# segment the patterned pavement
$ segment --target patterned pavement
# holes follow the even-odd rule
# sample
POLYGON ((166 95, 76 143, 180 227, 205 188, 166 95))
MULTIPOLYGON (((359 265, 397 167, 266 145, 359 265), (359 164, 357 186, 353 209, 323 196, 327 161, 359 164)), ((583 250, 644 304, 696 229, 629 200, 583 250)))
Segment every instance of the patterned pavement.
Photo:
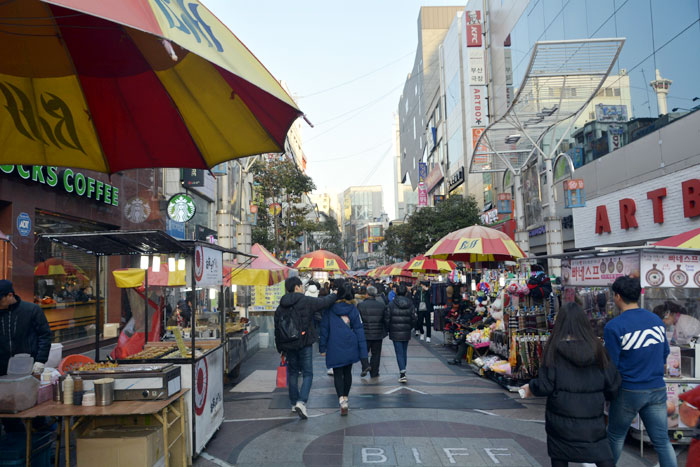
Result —
MULTIPOLYGON (((239 378, 226 386, 224 399, 225 421, 217 434, 194 462, 194 466, 283 466, 287 467, 342 466, 549 466, 544 425, 544 399, 522 400, 491 381, 478 377, 466 367, 453 367, 445 363, 454 356, 454 350, 443 346, 441 336, 437 333, 430 344, 414 339, 409 345, 407 370, 408 384, 397 383, 398 370, 391 340, 384 340, 379 378, 360 378, 360 364, 354 366, 352 389, 349 396, 350 412, 347 417, 340 417, 332 377, 326 374, 324 359, 316 352, 314 358, 314 379, 309 402, 309 420, 303 421, 291 414, 286 398, 286 389, 275 389, 276 368, 280 358, 274 349, 262 349, 245 362, 239 378)), ((630 441, 618 466, 654 466, 656 461, 652 448, 645 448, 645 458, 640 458, 638 444, 630 441)))

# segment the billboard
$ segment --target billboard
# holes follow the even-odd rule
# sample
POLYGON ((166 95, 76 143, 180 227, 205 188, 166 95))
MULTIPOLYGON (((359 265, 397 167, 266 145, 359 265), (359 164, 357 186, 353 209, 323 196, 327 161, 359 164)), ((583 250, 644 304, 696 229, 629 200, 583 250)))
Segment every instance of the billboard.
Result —
POLYGON ((596 120, 599 122, 624 122, 628 121, 627 105, 614 105, 598 104, 595 106, 596 120))

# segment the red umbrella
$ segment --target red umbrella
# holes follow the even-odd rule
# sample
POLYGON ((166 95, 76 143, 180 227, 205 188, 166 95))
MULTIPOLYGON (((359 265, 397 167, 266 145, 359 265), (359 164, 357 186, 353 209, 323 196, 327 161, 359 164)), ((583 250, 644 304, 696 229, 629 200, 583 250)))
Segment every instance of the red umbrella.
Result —
POLYGON ((85 273, 82 269, 71 262, 62 258, 54 257, 39 263, 35 266, 34 275, 36 276, 59 275, 79 275, 86 277, 85 273))
POLYGON ((293 266, 295 268, 299 270, 313 270, 335 272, 348 270, 349 268, 345 261, 337 255, 326 250, 316 250, 300 257, 293 266))
POLYGON ((444 273, 453 271, 457 266, 455 262, 451 261, 429 258, 423 255, 418 255, 409 262, 407 269, 411 271, 426 273, 444 273))
POLYGON ((504 233, 490 228, 476 225, 461 229, 446 235, 431 247, 425 255, 426 257, 473 263, 478 262, 487 262, 510 261, 525 257, 524 253, 514 241, 504 233))

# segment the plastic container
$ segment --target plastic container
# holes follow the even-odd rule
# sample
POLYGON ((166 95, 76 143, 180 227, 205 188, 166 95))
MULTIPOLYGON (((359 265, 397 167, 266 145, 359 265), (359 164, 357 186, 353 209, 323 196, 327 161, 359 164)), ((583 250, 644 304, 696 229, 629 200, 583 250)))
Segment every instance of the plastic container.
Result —
POLYGON ((47 367, 54 368, 58 368, 62 358, 62 353, 63 345, 60 343, 52 343, 51 346, 48 359, 45 365, 47 367))
POLYGON ((103 406, 112 405, 114 398, 114 378, 103 378, 93 381, 95 392, 95 400, 97 406, 103 406))
POLYGON ((73 379, 74 383, 74 392, 81 392, 84 390, 83 385, 83 379, 79 376, 76 375, 73 379))
POLYGON ((21 376, 7 375, 0 378, 0 413, 16 413, 31 408, 36 404, 39 385, 39 381, 31 375, 25 376, 21 376))
POLYGON ((12 357, 9 360, 7 372, 7 375, 18 375, 20 376, 31 375, 32 373, 34 361, 33 357, 29 354, 17 354, 12 357))
POLYGON ((82 405, 83 395, 84 397, 84 392, 82 391, 74 391, 73 396, 73 405, 78 406, 82 405))
POLYGON ((96 406, 96 401, 95 394, 96 393, 88 391, 90 392, 85 392, 83 395, 82 402, 82 406, 96 406))
MULTIPOLYGON (((24 433, 8 433, 0 439, 0 466, 25 466, 26 442, 26 437, 24 433)), ((31 465, 34 467, 51 467, 51 446, 53 442, 53 432, 39 432, 32 435, 32 446, 31 465)))
POLYGON ((69 373, 66 377, 63 384, 63 405, 73 405, 74 382, 72 378, 69 373))
POLYGON ((52 385, 50 382, 46 383, 42 382, 39 387, 37 393, 37 402, 36 400, 37 405, 51 400, 53 394, 52 389, 52 385))

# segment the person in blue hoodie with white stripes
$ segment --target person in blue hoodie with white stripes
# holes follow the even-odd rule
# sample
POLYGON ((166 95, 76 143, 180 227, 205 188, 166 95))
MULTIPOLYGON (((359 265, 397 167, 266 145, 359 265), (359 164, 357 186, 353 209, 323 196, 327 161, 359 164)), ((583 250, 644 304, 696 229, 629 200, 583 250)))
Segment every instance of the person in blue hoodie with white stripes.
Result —
POLYGON ((349 408, 348 396, 352 383, 352 368, 353 364, 368 357, 367 345, 362 321, 354 299, 354 294, 351 284, 344 280, 335 280, 338 301, 323 315, 321 322, 319 347, 320 353, 326 357, 326 366, 333 369, 334 384, 339 400, 342 415, 347 415, 349 408))
POLYGON ((612 286, 615 305, 620 309, 621 314, 606 324, 604 332, 605 346, 612 361, 619 371, 622 379, 622 383, 617 398, 611 402, 608 426, 608 436, 615 463, 619 459, 630 424, 635 417, 639 414, 657 453, 661 467, 677 467, 676 455, 669 439, 667 415, 667 395, 664 377, 666 360, 670 350, 664 323, 659 317, 647 310, 640 308, 638 303, 641 295, 641 286, 638 277, 623 276, 616 279, 612 286))

